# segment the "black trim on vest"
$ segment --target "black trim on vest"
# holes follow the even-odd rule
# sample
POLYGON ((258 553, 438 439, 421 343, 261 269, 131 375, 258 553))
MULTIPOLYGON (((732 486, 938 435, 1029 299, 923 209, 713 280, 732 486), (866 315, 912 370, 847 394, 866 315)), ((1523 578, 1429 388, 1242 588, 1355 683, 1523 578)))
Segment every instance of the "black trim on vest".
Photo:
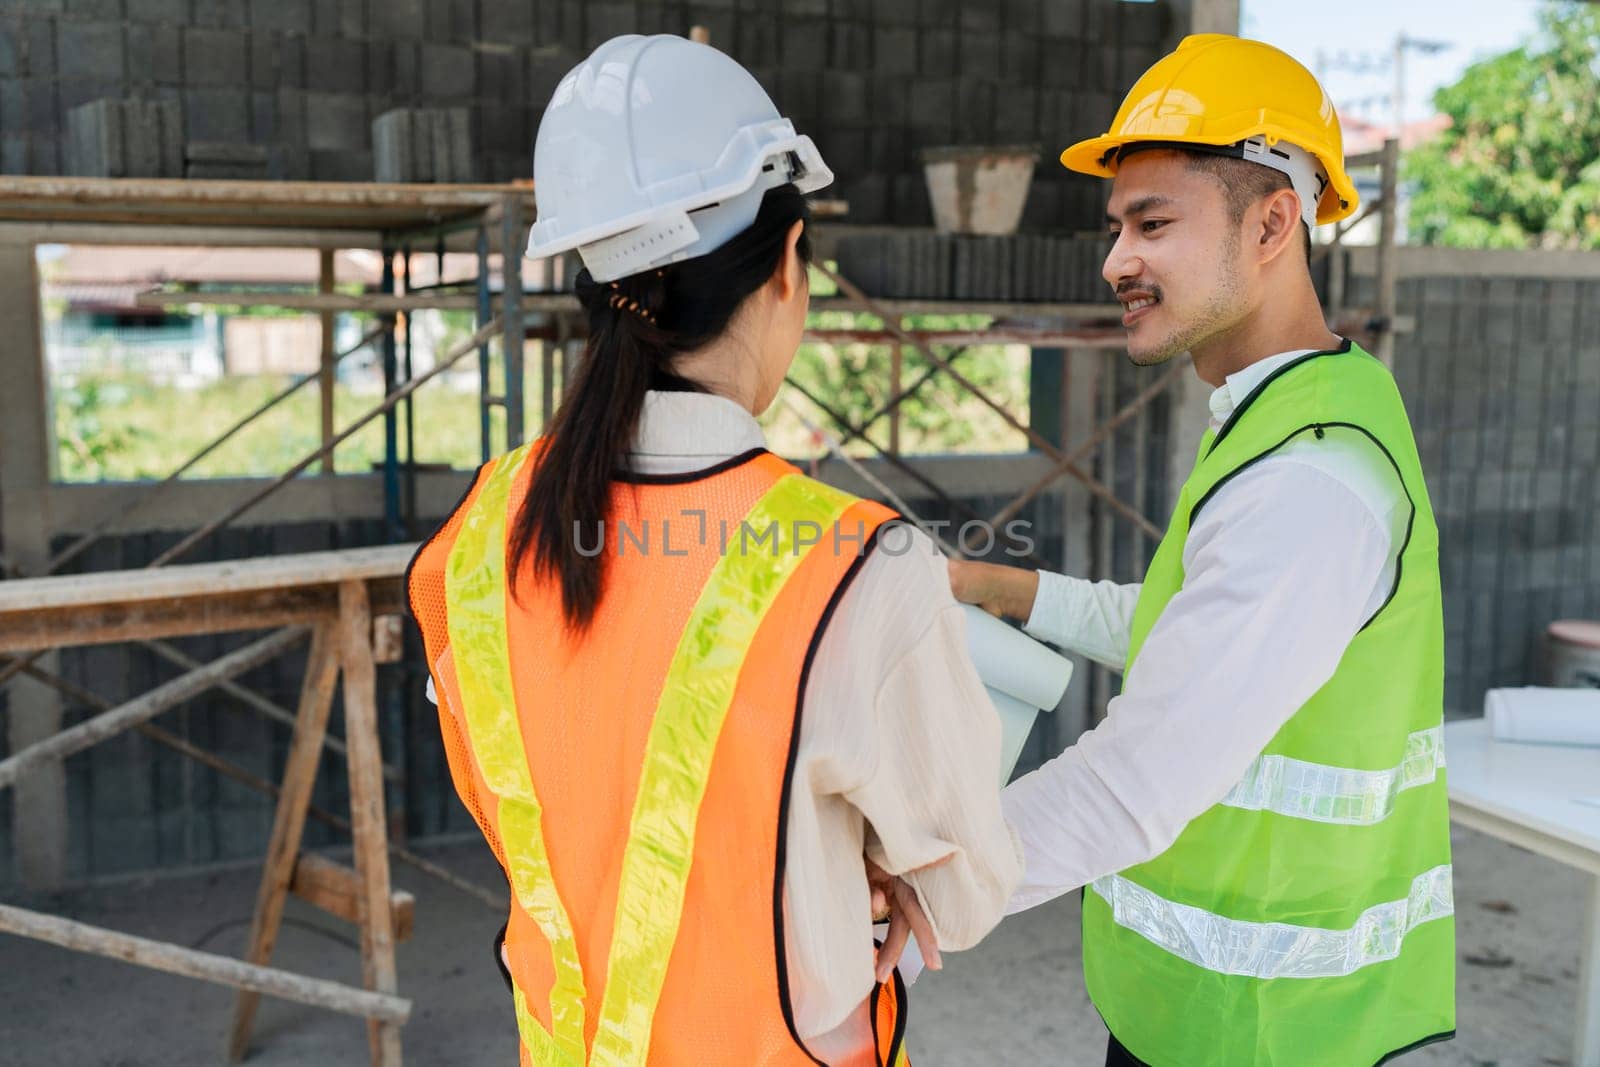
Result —
MULTIPOLYGON (((895 1026, 885 1055, 879 1058, 878 1051, 882 1047, 878 1027, 878 1010, 885 983, 875 984, 869 1000, 868 1008, 874 1043, 874 1058, 881 1067, 893 1067, 902 1045, 907 1027, 907 1002, 906 987, 900 971, 898 966, 890 973, 896 999, 895 1026)), ((874 943, 881 949, 883 943, 875 938, 874 943)))
POLYGON ((501 925, 494 938, 493 952, 495 965, 506 985, 509 993, 515 996, 515 988, 512 977, 502 956, 502 951, 509 922, 509 920, 501 925))
POLYGON ((1218 480, 1192 508, 1189 514, 1188 525, 1192 529, 1194 519, 1201 509, 1219 490, 1236 476, 1277 451, 1309 430, 1321 438, 1326 428, 1344 428, 1360 432, 1376 445, 1394 469, 1404 492, 1410 509, 1405 535, 1397 553, 1395 575, 1388 594, 1380 605, 1356 632, 1364 631, 1384 611, 1397 595, 1403 571, 1404 557, 1413 536, 1417 507, 1397 462, 1385 444, 1368 429, 1355 423, 1336 421, 1306 424, 1267 449, 1248 460, 1218 480))
POLYGON ((1345 354, 1352 350, 1352 342, 1346 338, 1339 347, 1305 354, 1274 370, 1237 406, 1218 432, 1207 450, 1207 457, 1217 447, 1237 423, 1244 413, 1266 388, 1283 375, 1306 362, 1323 356, 1345 354))
MULTIPOLYGON (((1373 1066, 1380 1067, 1399 1057, 1426 1046, 1454 1039, 1457 1031, 1453 1029, 1425 1037, 1385 1054, 1373 1066)), ((1127 1049, 1126 1045, 1108 1031, 1110 1038, 1126 1055, 1130 1059, 1141 1064, 1146 1064, 1127 1049)))
POLYGON ((764 454, 770 454, 766 447, 756 447, 705 468, 678 473, 647 474, 629 471, 614 471, 613 480, 629 484, 668 485, 686 484, 705 479, 743 465, 764 454))
MULTIPOLYGON (((891 972, 896 994, 896 1021, 884 1067, 893 1067, 901 1050, 907 1029, 909 1009, 907 989, 898 966, 891 972)), ((874 1027, 876 1024, 876 1012, 874 1012, 874 1027)))
POLYGON ((791 993, 789 986, 783 924, 783 884, 786 867, 786 834, 789 800, 797 758, 804 700, 811 668, 820 645, 821 638, 843 596, 878 543, 881 532, 899 518, 897 513, 895 518, 887 519, 875 529, 834 590, 809 640, 800 675, 794 709, 789 747, 783 777, 778 815, 775 869, 773 883, 773 914, 776 973, 781 1011, 787 1028, 797 1048, 818 1067, 828 1067, 811 1054, 798 1034, 794 1021, 791 993))
POLYGON ((1450 1031, 1443 1031, 1423 1038, 1388 1053, 1376 1062, 1375 1067, 1379 1067, 1401 1056, 1426 1046, 1455 1039, 1457 1032, 1453 1027, 1450 1031))

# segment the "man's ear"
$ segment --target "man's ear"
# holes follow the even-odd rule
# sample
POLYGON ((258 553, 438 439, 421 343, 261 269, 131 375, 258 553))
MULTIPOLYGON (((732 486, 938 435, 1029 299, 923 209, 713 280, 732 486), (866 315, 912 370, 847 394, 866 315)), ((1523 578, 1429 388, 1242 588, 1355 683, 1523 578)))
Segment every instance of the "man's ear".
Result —
POLYGON ((1302 221, 1298 195, 1291 189, 1277 189, 1261 201, 1261 219, 1258 231, 1259 257, 1262 263, 1268 262, 1299 242, 1300 226, 1302 221))
POLYGON ((804 220, 796 220, 791 226, 785 238, 784 251, 774 277, 775 282, 778 286, 777 294, 780 300, 786 301, 793 298, 801 288, 809 285, 806 268, 798 253, 798 242, 804 230, 804 220))

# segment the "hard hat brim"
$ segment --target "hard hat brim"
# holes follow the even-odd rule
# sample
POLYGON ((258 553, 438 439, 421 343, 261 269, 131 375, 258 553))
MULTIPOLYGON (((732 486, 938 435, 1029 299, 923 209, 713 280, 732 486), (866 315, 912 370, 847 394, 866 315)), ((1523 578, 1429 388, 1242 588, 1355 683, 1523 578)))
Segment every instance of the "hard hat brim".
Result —
MULTIPOLYGON (((746 191, 757 183, 767 162, 793 153, 801 162, 805 173, 793 182, 801 193, 809 193, 830 185, 834 177, 810 138, 802 134, 794 134, 787 120, 781 120, 791 135, 761 142, 759 151, 750 154, 744 167, 723 183, 699 189, 688 195, 673 198, 574 232, 561 232, 559 225, 542 219, 532 227, 525 253, 529 258, 543 258, 631 231, 664 214, 691 211, 717 203, 746 191)), ((739 133, 756 141, 763 131, 748 127, 739 133)))
MULTIPOLYGON (((1114 177, 1116 173, 1117 150, 1129 145, 1157 139, 1149 136, 1108 134, 1075 143, 1064 149, 1059 158, 1064 167, 1075 172, 1106 178, 1114 177)), ((1321 159, 1329 175, 1329 188, 1318 205, 1317 220, 1319 225, 1337 222, 1353 214, 1359 206, 1359 196, 1341 161, 1321 159)), ((1201 146, 1216 146, 1219 142, 1199 137, 1180 135, 1161 135, 1160 141, 1201 146)), ((1257 131, 1273 141, 1281 139, 1296 143, 1293 137, 1285 137, 1281 132, 1269 129, 1257 131)))

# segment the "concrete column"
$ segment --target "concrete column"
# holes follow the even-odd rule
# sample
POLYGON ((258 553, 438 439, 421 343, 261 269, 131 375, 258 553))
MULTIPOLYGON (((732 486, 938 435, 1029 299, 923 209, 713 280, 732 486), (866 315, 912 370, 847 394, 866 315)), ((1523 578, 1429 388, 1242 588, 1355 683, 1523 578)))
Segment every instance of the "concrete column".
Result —
MULTIPOLYGON (((0 420, 0 546, 11 563, 25 574, 41 574, 49 557, 50 522, 44 495, 50 481, 53 432, 43 352, 38 278, 32 244, 0 244, 0 329, 10 341, 0 347, 0 380, 9 383, 5 418, 0 420)), ((43 889, 59 885, 65 876, 67 829, 65 773, 57 762, 23 777, 14 788, 12 836, 18 880, 28 888, 43 889)), ((29 679, 20 677, 7 684, 9 715, 8 745, 12 753, 59 731, 62 725, 62 704, 57 694, 29 679)), ((41 667, 55 671, 57 657, 50 653, 40 660, 41 667)))

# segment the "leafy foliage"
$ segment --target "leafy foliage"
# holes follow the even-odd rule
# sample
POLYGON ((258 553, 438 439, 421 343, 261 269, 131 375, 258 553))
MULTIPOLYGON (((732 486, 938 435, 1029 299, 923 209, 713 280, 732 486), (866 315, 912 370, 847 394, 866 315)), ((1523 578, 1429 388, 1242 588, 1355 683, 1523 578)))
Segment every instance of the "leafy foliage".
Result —
POLYGON ((1434 105, 1451 118, 1453 126, 1436 139, 1407 153, 1405 176, 1414 183, 1409 228, 1423 243, 1482 248, 1600 248, 1600 6, 1553 0, 1540 9, 1538 34, 1522 46, 1469 67, 1458 82, 1435 92, 1434 105))

